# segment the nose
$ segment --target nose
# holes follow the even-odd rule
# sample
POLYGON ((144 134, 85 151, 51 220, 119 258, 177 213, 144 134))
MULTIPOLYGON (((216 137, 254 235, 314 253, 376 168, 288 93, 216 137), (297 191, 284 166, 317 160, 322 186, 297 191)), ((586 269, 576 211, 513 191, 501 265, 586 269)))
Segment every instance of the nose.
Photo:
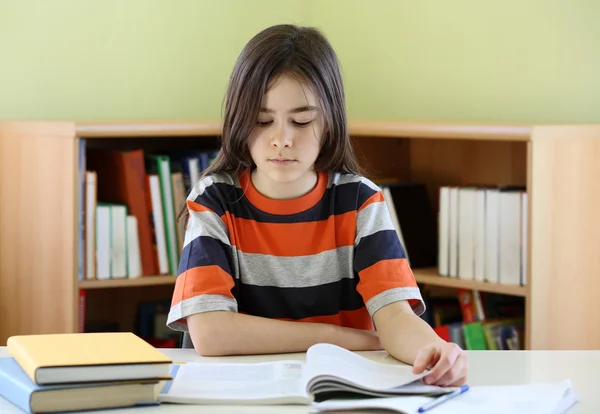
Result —
POLYGON ((292 138, 290 133, 283 128, 278 128, 274 133, 271 142, 272 146, 276 148, 286 148, 291 147, 292 143, 292 138))

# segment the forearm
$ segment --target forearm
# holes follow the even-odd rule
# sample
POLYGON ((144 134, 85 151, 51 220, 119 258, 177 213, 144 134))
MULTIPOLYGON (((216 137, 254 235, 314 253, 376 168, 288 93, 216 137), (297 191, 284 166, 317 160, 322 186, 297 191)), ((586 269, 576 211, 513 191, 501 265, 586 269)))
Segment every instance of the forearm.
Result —
POLYGON ((331 343, 354 351, 383 349, 377 333, 373 332, 341 327, 329 324, 283 321, 229 312, 207 312, 188 316, 188 326, 196 351, 200 354, 206 356, 305 352, 310 346, 319 343, 331 343))
POLYGON ((401 361, 412 365, 420 349, 435 342, 444 342, 433 330, 429 324, 415 314, 407 303, 403 302, 395 302, 379 310, 375 315, 375 321, 383 347, 392 356, 401 361))

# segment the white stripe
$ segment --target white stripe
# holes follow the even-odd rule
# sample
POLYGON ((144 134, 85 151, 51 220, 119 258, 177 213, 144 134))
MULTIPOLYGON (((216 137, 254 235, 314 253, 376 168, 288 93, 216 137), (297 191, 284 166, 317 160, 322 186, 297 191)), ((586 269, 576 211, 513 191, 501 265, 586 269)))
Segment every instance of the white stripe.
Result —
POLYGON ((356 246, 362 238, 383 230, 395 230, 389 211, 385 202, 381 201, 379 202, 373 202, 358 212, 357 217, 357 232, 355 242, 356 246))
POLYGON ((184 244, 184 248, 195 239, 202 236, 210 236, 222 242, 223 244, 230 245, 228 230, 225 224, 216 213, 209 211, 198 212, 190 211, 190 215, 185 233, 184 244))

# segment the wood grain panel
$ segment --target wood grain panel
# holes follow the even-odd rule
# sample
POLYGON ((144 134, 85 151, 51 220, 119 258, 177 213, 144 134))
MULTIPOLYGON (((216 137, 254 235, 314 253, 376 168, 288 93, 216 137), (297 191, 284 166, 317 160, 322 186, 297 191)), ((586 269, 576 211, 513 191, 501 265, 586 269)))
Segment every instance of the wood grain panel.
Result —
POLYGON ((491 141, 445 140, 433 139, 429 140, 413 139, 410 142, 410 179, 426 183, 431 201, 436 209, 438 209, 439 187, 446 185, 467 185, 472 184, 495 185, 499 184, 526 185, 527 167, 527 142, 491 141))
POLYGON ((76 309, 74 280, 76 273, 75 227, 76 223, 76 142, 74 138, 74 124, 62 123, 29 123, 12 122, 0 124, 0 323, 0 344, 4 344, 9 336, 20 334, 66 332, 74 330, 76 309))
POLYGON ((407 140, 383 138, 371 137, 353 137, 353 145, 357 160, 364 170, 363 172, 369 179, 374 180, 394 178, 400 180, 407 180, 410 174, 409 167, 409 148, 407 140))
POLYGON ((600 252, 600 126, 567 126, 563 127, 540 127, 534 129, 532 145, 531 186, 531 254, 530 307, 531 349, 600 349, 600 343, 600 252))

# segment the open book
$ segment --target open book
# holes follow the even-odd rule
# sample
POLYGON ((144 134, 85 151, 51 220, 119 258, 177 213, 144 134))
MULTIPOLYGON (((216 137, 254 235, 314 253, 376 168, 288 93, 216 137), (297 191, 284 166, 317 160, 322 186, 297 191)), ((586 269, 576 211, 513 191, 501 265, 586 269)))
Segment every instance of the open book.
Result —
POLYGON ((405 395, 435 396, 455 390, 455 388, 426 385, 420 380, 428 373, 412 374, 412 366, 397 364, 386 364, 373 361, 340 347, 328 344, 318 344, 311 347, 307 352, 305 361, 288 360, 258 363, 191 363, 180 365, 175 365, 172 372, 173 380, 168 382, 159 395, 159 401, 164 402, 190 404, 225 404, 229 405, 242 404, 309 404, 331 398, 352 398, 389 397, 405 395))

